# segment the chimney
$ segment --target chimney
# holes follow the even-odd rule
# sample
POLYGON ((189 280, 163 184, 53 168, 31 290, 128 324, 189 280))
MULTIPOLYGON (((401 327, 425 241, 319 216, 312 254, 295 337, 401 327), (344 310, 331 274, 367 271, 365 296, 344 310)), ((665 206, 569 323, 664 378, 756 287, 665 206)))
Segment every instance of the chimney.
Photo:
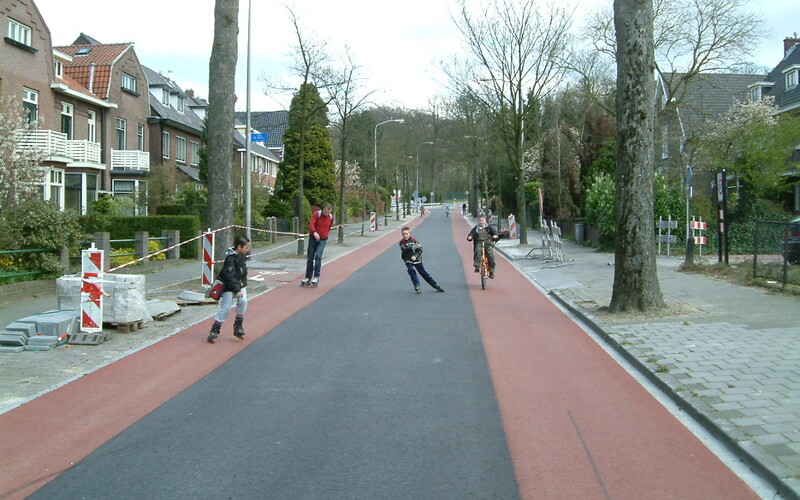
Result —
POLYGON ((189 89, 185 90, 185 93, 188 97, 193 98, 194 98, 194 93, 193 89, 189 89))
POLYGON ((92 62, 90 65, 90 69, 88 85, 88 90, 89 92, 93 92, 93 83, 96 64, 96 63, 92 62))
POLYGON ((798 38, 798 34, 794 32, 793 37, 785 38, 784 41, 784 58, 788 53, 796 44, 800 43, 800 38, 798 38))

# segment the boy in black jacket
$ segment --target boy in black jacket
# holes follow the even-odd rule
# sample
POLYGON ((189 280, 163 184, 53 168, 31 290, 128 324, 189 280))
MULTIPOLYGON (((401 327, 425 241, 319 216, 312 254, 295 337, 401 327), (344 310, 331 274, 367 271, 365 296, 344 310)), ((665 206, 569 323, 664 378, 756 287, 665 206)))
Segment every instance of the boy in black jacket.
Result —
POLYGON ((416 293, 421 293, 420 284, 417 274, 418 272, 427 283, 439 292, 445 291, 425 269, 421 259, 422 247, 420 243, 415 239, 411 235, 409 227, 402 227, 402 239, 399 243, 401 250, 401 257, 405 263, 416 293))
POLYGON ((244 340, 245 331, 243 327, 243 321, 247 306, 247 296, 246 292, 247 274, 246 255, 249 251, 251 246, 250 240, 244 236, 236 236, 233 242, 233 246, 227 250, 224 262, 219 274, 218 279, 224 283, 224 291, 220 299, 220 308, 214 317, 214 323, 207 339, 208 343, 214 343, 220 332, 221 326, 227 319, 230 313, 234 296, 237 298, 236 315, 233 334, 240 340, 244 340))

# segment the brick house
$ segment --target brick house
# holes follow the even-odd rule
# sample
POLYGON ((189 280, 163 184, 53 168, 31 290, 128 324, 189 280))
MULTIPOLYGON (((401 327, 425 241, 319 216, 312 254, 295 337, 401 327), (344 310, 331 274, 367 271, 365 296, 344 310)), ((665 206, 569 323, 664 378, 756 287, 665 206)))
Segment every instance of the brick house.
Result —
POLYGON ((148 150, 148 136, 149 96, 146 77, 134 50, 133 43, 101 44, 82 34, 75 42, 91 41, 93 43, 78 43, 67 46, 56 47, 55 49, 73 58, 64 65, 64 73, 103 100, 118 105, 101 116, 101 142, 103 162, 110 167, 105 170, 102 182, 104 190, 109 191, 116 197, 129 197, 134 199, 134 215, 147 215, 147 176, 150 164, 150 156, 148 150))
POLYGON ((107 189, 106 164, 102 154, 102 117, 116 108, 115 104, 106 101, 67 74, 63 69, 73 60, 69 54, 53 49, 50 33, 34 2, 26 0, 5 3, 0 17, 6 36, 0 47, 0 96, 16 96, 27 113, 30 121, 39 120, 39 128, 22 142, 22 147, 44 151, 45 159, 42 163, 42 198, 56 204, 63 210, 72 210, 85 214, 100 192, 107 189))
POLYGON ((196 114, 192 106, 194 96, 184 91, 172 80, 171 76, 165 76, 143 65, 149 88, 150 114, 148 118, 150 134, 150 147, 151 167, 160 169, 168 184, 175 186, 188 182, 199 183, 199 155, 204 120, 196 114))

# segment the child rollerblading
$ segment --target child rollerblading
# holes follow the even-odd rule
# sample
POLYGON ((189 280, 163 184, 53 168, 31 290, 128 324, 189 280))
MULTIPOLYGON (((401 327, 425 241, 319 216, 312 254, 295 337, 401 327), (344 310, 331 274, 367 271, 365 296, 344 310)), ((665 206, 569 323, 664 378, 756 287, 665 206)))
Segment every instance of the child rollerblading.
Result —
POLYGON ((314 212, 309 223, 309 235, 307 256, 306 271, 305 276, 300 284, 301 287, 306 286, 317 287, 321 272, 321 264, 323 253, 329 237, 330 230, 333 224, 332 207, 328 202, 323 208, 314 212))
POLYGON ((224 291, 220 299, 220 308, 214 317, 214 321, 207 339, 208 343, 215 343, 220 333, 221 327, 230 314, 234 297, 237 299, 236 310, 236 316, 233 329, 233 335, 240 340, 244 340, 245 332, 243 325, 244 316, 247 306, 247 296, 246 292, 247 276, 246 255, 249 251, 251 246, 250 240, 244 236, 237 236, 233 242, 233 246, 227 250, 224 263, 218 277, 224 284, 224 291))
POLYGON ((402 238, 399 244, 401 251, 401 257, 405 264, 416 293, 420 295, 421 291, 418 274, 432 287, 439 292, 445 291, 426 270, 421 260, 422 246, 417 240, 412 237, 408 227, 402 227, 402 238))

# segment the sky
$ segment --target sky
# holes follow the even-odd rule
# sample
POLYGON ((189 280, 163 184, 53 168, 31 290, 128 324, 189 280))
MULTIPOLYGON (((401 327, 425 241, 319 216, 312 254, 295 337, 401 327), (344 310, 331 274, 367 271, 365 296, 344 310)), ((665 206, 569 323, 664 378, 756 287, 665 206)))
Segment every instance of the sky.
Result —
MULTIPOLYGON (((325 41, 331 60, 341 59, 347 46, 365 81, 364 88, 375 91, 371 100, 377 104, 424 110, 433 96, 446 95, 440 63, 463 51, 460 37, 451 16, 458 6, 457 0, 405 0, 401 3, 369 0, 299 0, 294 7, 302 31, 309 40, 325 41)), ((50 31, 54 46, 71 44, 82 31, 102 43, 134 42, 140 63, 173 79, 184 90, 193 89, 197 97, 208 98, 208 64, 213 40, 214 0, 141 0, 124 8, 116 16, 109 0, 34 0, 50 31)), ((239 49, 236 81, 237 111, 246 110, 248 5, 251 1, 250 102, 252 111, 270 111, 288 108, 291 97, 266 88, 265 79, 296 87, 298 83, 291 75, 292 54, 297 39, 283 0, 239 0, 239 49)), ((746 0, 752 11, 763 14, 768 35, 754 52, 753 60, 757 65, 773 67, 782 59, 783 39, 800 31, 800 0, 746 0)), ((592 5, 605 0, 582 0, 576 10, 575 23, 579 25, 592 5)), ((479 6, 482 0, 466 0, 468 5, 479 6)))

